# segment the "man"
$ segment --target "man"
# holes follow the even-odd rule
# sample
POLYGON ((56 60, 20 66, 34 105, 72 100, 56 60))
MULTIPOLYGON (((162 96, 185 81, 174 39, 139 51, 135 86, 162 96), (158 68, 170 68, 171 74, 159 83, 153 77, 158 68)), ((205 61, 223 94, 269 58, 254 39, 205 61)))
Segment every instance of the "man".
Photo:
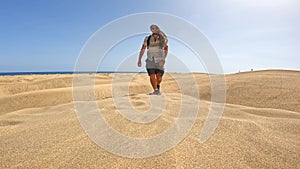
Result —
POLYGON ((139 68, 142 65, 141 60, 146 48, 148 49, 147 52, 146 67, 150 80, 153 89, 154 91, 149 95, 160 95, 160 86, 164 72, 164 68, 165 60, 167 56, 168 52, 168 47, 167 43, 168 41, 166 35, 161 31, 157 25, 152 25, 151 24, 150 29, 152 31, 152 35, 146 37, 142 46, 139 56, 137 64, 139 68))

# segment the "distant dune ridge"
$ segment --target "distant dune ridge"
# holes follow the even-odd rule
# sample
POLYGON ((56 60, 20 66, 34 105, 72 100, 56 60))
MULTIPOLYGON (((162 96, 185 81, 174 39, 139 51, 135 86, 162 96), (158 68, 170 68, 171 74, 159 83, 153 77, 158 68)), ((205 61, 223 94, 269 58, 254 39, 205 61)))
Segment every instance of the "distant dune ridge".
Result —
MULTIPOLYGON (((1 145, 0 168, 176 168, 300 168, 300 72, 284 70, 265 70, 248 72, 226 75, 226 98, 225 111, 215 132, 203 145, 198 142, 199 136, 209 110, 211 93, 209 75, 197 73, 193 74, 199 88, 200 96, 200 107, 195 124, 185 139, 172 149, 157 156, 146 158, 126 158, 115 155, 96 145, 87 135, 82 128, 76 116, 72 94, 72 85, 73 75, 69 74, 6 76, 0 76, 0 141, 1 145)), ((171 74, 166 74, 161 86, 163 94, 167 99, 166 108, 160 118, 148 124, 137 124, 126 119, 119 114, 114 102, 111 91, 114 84, 122 90, 125 88, 124 83, 112 84, 113 79, 117 74, 96 74, 95 79, 95 96, 105 119, 111 127, 127 136, 145 138, 154 136, 166 130, 175 123, 178 113, 180 97, 180 88, 171 74)), ((129 97, 132 106, 137 110, 142 112, 147 110, 150 106, 148 93, 151 89, 147 74, 136 74, 130 83, 128 95, 123 97, 129 97)), ((187 74, 179 74, 176 78, 186 78, 187 74)), ((125 73, 121 76, 130 76, 125 73)))

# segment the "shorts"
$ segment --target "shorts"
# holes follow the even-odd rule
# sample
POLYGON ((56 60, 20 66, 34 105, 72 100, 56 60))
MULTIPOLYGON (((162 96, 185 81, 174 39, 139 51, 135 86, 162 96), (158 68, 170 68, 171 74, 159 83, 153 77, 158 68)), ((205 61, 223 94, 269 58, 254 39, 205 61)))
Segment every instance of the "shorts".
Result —
POLYGON ((159 65, 159 63, 155 63, 154 58, 153 61, 151 61, 147 59, 146 60, 146 68, 149 76, 152 74, 160 74, 158 75, 163 76, 164 72, 164 67, 159 65))

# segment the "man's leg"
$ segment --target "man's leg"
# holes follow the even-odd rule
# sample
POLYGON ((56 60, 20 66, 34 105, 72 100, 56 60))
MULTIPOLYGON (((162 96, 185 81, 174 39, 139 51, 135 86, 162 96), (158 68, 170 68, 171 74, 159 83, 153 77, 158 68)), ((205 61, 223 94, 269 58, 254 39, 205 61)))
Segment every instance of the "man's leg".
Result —
POLYGON ((160 74, 156 74, 156 75, 157 89, 160 90, 160 84, 162 80, 162 76, 160 74))
POLYGON ((156 73, 162 73, 160 72, 156 72, 159 70, 155 67, 157 67, 157 64, 153 62, 148 61, 148 63, 146 60, 146 66, 147 70, 150 80, 151 85, 154 91, 152 91, 154 92, 149 94, 154 95, 159 95, 160 93, 160 91, 158 89, 158 81, 160 84, 161 80, 161 76, 157 77, 156 73))
POLYGON ((164 72, 163 68, 159 67, 161 68, 155 70, 157 83, 157 87, 160 93, 160 85, 162 81, 162 77, 164 73, 164 72))
POLYGON ((156 74, 151 74, 149 75, 150 79, 150 82, 154 90, 157 90, 157 81, 158 83, 156 76, 157 78, 156 74))

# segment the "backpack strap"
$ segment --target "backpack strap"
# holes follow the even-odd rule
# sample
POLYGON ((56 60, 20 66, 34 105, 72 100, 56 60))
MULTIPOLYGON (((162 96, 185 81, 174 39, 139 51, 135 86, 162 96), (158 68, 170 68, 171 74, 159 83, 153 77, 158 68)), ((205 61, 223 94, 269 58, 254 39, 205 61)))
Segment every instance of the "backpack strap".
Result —
POLYGON ((147 39, 147 50, 149 47, 150 43, 150 39, 152 35, 149 35, 147 39))

